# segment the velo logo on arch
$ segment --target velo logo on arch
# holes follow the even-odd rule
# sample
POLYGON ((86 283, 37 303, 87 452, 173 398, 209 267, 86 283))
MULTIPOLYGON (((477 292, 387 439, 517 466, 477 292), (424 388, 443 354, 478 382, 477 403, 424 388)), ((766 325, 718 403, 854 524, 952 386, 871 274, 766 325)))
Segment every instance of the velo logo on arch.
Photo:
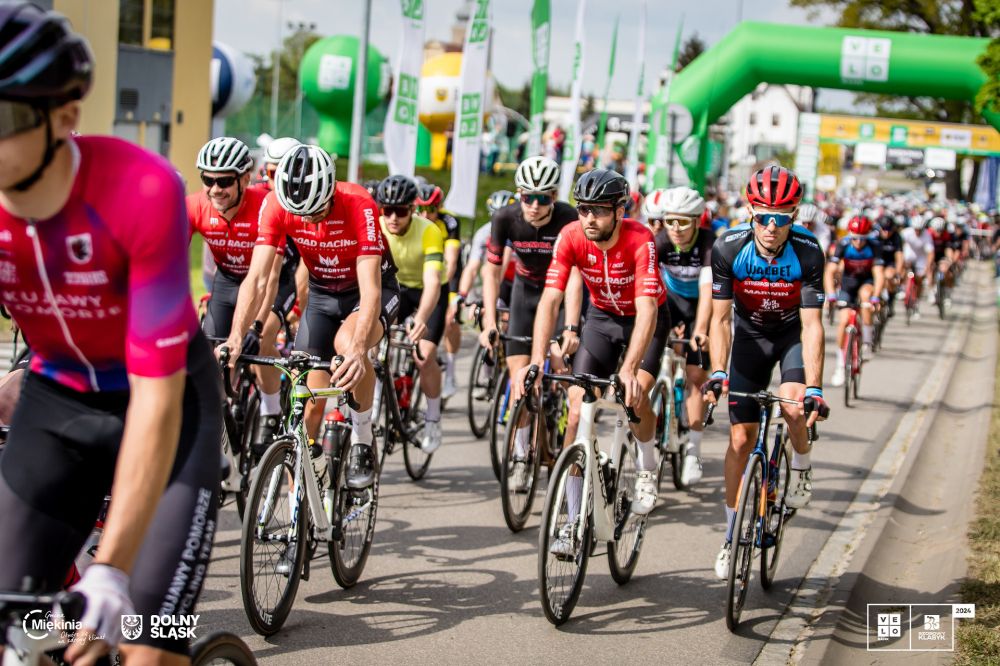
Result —
POLYGON ((888 80, 891 38, 872 38, 848 35, 843 37, 840 67, 842 82, 859 85, 867 81, 884 82, 888 80))

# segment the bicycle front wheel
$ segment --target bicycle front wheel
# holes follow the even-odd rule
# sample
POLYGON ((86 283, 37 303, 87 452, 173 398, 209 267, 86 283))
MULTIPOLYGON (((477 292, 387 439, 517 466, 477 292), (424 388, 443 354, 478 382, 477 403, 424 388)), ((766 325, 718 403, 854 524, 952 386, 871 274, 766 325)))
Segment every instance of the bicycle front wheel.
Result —
POLYGON ((541 601, 544 614, 551 623, 558 626, 568 621, 577 602, 583 586, 593 538, 593 523, 585 508, 590 504, 582 495, 583 476, 586 472, 586 451, 581 444, 573 444, 565 449, 556 462, 545 499, 539 536, 538 573, 541 601), (581 539, 578 527, 581 520, 585 521, 581 539))
POLYGON ((786 498, 791 477, 790 460, 790 445, 788 431, 784 424, 779 424, 775 440, 774 464, 770 464, 765 513, 764 532, 761 536, 761 585, 766 590, 772 586, 777 568, 786 520, 786 498))
POLYGON ((846 334, 845 355, 845 381, 844 385, 845 395, 845 407, 850 407, 851 390, 854 374, 856 347, 856 333, 853 329, 848 329, 846 334))
MULTIPOLYGON (((608 543, 607 551, 611 575, 617 584, 622 585, 628 582, 633 574, 638 562, 642 547, 647 516, 638 516, 632 513, 630 509, 634 496, 634 487, 637 475, 637 468, 628 446, 623 446, 617 468, 615 491, 614 515, 616 534, 621 535, 614 541, 608 543)), ((630 445, 635 446, 634 437, 629 432, 628 437, 630 445)))
POLYGON ((303 492, 296 505, 292 490, 287 485, 295 476, 297 461, 292 437, 277 440, 263 456, 251 488, 241 537, 240 580, 244 608, 251 626, 257 634, 267 636, 276 633, 286 620, 294 601, 306 554, 309 531, 309 512, 307 495, 303 492))
POLYGON ((495 387, 490 420, 490 451, 492 467, 497 481, 501 480, 504 443, 503 435, 508 420, 509 408, 509 394, 508 390, 509 374, 508 370, 504 368, 495 387))
POLYGON ((256 660, 252 652, 244 642, 232 633, 220 631, 208 635, 200 639, 190 648, 191 666, 222 666, 228 664, 235 666, 257 666, 256 660))
POLYGON ((485 360, 487 349, 480 345, 474 357, 470 375, 468 394, 469 421, 472 432, 477 439, 485 436, 488 432, 490 416, 492 412, 493 386, 494 367, 486 364, 485 360))
POLYGON ((754 550, 758 535, 759 518, 758 511, 761 504, 761 491, 763 472, 763 458, 758 454, 752 456, 742 479, 731 543, 731 560, 727 586, 726 609, 726 622, 730 631, 735 631, 738 625, 748 589, 754 550))
POLYGON ((411 401, 406 416, 406 422, 407 435, 404 439, 403 448, 404 461, 406 470, 411 479, 415 481, 422 479, 428 470, 432 455, 423 451, 421 444, 425 425, 426 407, 426 399, 423 394, 419 381, 419 375, 415 370, 413 390, 411 394, 411 401))
POLYGON ((516 402, 505 430, 505 443, 501 477, 501 499, 504 518, 509 529, 514 532, 522 530, 530 514, 537 486, 540 466, 541 450, 546 444, 544 440, 545 434, 537 402, 532 407, 531 403, 532 397, 525 396, 516 402), (523 421, 527 421, 527 425, 523 426, 528 432, 522 432, 519 424, 523 421))
POLYGON ((380 470, 376 470, 372 486, 360 489, 348 488, 347 481, 351 443, 348 429, 344 428, 338 433, 340 441, 337 445, 341 453, 332 490, 331 506, 328 512, 333 527, 332 537, 327 543, 332 572, 338 585, 346 589, 353 586, 359 579, 364 569, 372 545, 376 522, 380 470))
POLYGON ((671 456, 668 450, 670 434, 669 428, 673 425, 670 412, 669 395, 666 383, 661 380, 655 385, 651 395, 651 404, 656 420, 654 435, 659 455, 659 465, 657 473, 657 492, 660 493, 662 489, 662 482, 667 473, 667 469, 671 456))

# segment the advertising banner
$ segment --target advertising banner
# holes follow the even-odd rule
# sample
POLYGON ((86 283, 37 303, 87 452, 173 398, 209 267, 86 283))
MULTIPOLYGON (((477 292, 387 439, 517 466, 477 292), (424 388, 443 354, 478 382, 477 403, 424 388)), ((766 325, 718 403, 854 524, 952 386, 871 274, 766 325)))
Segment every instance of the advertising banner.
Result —
POLYGON ((571 90, 571 104, 569 122, 563 148, 561 178, 559 188, 559 200, 568 201, 570 192, 572 188, 579 158, 579 150, 582 139, 581 135, 580 108, 581 88, 584 69, 584 38, 585 0, 579 0, 576 22, 574 52, 573 76, 571 90))
POLYGON ((542 150, 541 138, 544 127, 544 112, 547 93, 547 80, 549 56, 550 30, 550 0, 535 0, 532 13, 534 70, 532 78, 530 104, 530 132, 525 157, 540 155, 542 150))
POLYGON ((395 73, 395 90, 391 99, 384 126, 384 146, 390 175, 403 175, 412 178, 414 174, 418 128, 418 94, 423 58, 425 25, 424 18, 424 0, 400 0, 402 12, 401 46, 395 73))

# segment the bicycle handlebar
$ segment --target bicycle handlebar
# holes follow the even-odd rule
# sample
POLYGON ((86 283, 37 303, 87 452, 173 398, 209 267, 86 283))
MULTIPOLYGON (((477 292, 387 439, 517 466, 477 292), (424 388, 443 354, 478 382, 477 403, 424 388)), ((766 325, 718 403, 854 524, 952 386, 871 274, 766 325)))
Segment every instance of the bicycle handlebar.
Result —
MULTIPOLYGON (((420 352, 418 343, 408 343, 401 341, 392 341, 390 338, 390 344, 395 347, 410 350, 412 350, 419 361, 424 361, 424 357, 420 352)), ((390 332, 401 332, 408 335, 410 333, 404 325, 394 325, 390 327, 390 332)))
MULTIPOLYGON (((242 355, 235 360, 237 364, 269 365, 291 371, 315 370, 314 369, 330 371, 331 363, 301 351, 293 351, 289 358, 280 357, 242 355)), ((219 359, 224 381, 224 386, 227 396, 235 400, 237 396, 232 386, 228 370, 230 352, 228 348, 224 346, 219 348, 219 359)), ((354 399, 353 392, 345 390, 345 396, 350 407, 356 411, 360 411, 360 404, 354 399)), ((338 367, 344 360, 343 355, 337 355, 332 360, 338 367)))
MULTIPOLYGON (((614 374, 607 380, 588 374, 573 374, 567 375, 551 373, 544 373, 542 378, 574 384, 584 389, 612 387, 616 401, 623 408, 630 423, 639 424, 641 419, 632 408, 624 403, 624 389, 618 375, 614 374)), ((529 376, 533 369, 537 377, 538 366, 532 365, 529 369, 529 376)), ((531 385, 526 383, 526 387, 531 385)))
MULTIPOLYGON (((747 393, 731 391, 727 395, 738 397, 746 397, 754 399, 762 406, 766 404, 781 403, 801 405, 804 403, 796 400, 782 398, 766 391, 761 391, 754 393, 747 393)), ((705 417, 703 423, 703 427, 707 427, 713 425, 714 421, 713 412, 718 403, 710 403, 707 408, 705 417)), ((815 422, 810 428, 810 434, 811 440, 815 442, 818 438, 818 432, 815 422)))

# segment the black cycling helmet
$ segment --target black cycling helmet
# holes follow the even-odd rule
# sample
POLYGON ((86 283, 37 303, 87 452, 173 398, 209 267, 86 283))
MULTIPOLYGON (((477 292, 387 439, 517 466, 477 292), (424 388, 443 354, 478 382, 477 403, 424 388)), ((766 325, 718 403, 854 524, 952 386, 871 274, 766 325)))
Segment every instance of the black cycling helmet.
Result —
POLYGON ((418 195, 416 183, 411 179, 405 176, 399 175, 386 177, 379 185, 377 192, 378 204, 385 206, 407 206, 413 204, 418 195))
POLYGON ((375 179, 371 179, 373 180, 368 180, 362 183, 362 187, 364 187, 372 196, 376 201, 377 204, 378 202, 377 192, 381 181, 375 179))
POLYGON ((630 195, 630 188, 626 179, 620 174, 612 170, 596 169, 582 175, 576 183, 572 194, 578 204, 594 204, 609 205, 614 208, 625 205, 629 201, 630 195))

